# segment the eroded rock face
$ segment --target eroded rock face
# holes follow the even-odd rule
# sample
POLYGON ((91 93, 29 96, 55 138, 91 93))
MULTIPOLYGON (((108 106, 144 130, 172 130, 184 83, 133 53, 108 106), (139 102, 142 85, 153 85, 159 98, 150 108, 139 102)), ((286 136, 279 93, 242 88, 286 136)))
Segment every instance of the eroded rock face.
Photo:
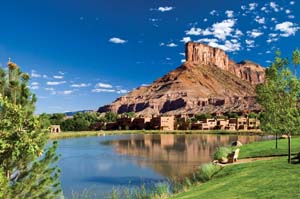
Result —
POLYGON ((151 85, 139 87, 128 94, 117 99, 111 104, 99 108, 98 112, 105 112, 110 111, 119 113, 132 112, 142 115, 149 115, 165 113, 174 114, 181 114, 192 113, 196 114, 202 112, 208 113, 223 112, 239 112, 245 110, 256 111, 260 109, 255 97, 255 85, 264 81, 265 69, 259 65, 249 61, 245 61, 237 63, 229 59, 223 50, 198 43, 188 43, 186 46, 186 62, 179 67, 153 82, 151 85))
POLYGON ((243 80, 249 81, 252 84, 256 84, 263 83, 265 79, 264 75, 266 70, 259 65, 250 61, 243 61, 238 64, 231 60, 229 60, 228 55, 223 50, 216 48, 211 47, 201 43, 196 43, 190 42, 186 44, 186 61, 195 64, 214 65, 218 67, 223 70, 230 72, 234 74, 243 80))
POLYGON ((229 63, 229 59, 226 53, 222 50, 218 48, 214 48, 204 44, 200 43, 188 42, 186 45, 186 61, 189 62, 197 64, 211 65, 215 65, 220 68, 224 70, 228 71, 229 63))

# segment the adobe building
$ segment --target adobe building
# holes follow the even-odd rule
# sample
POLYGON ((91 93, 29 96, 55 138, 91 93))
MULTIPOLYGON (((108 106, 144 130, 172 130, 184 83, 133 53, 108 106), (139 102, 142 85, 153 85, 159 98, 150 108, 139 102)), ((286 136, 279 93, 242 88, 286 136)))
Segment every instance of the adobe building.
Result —
POLYGON ((225 129, 228 130, 237 130, 237 118, 230 118, 228 122, 228 124, 225 129))
POLYGON ((216 128, 219 130, 225 130, 229 123, 229 120, 225 119, 217 119, 217 124, 216 128))
POLYGON ((140 117, 138 118, 134 118, 132 122, 131 128, 129 129, 134 130, 139 130, 148 129, 150 125, 151 118, 149 117, 140 117))
POLYGON ((133 118, 125 117, 121 117, 123 118, 118 118, 117 121, 117 123, 119 130, 127 130, 131 129, 132 123, 134 119, 133 118))
POLYGON ((239 130, 247 130, 248 128, 248 119, 244 117, 240 118, 237 119, 237 124, 236 129, 239 130))
POLYGON ((248 118, 248 129, 259 129, 260 125, 260 121, 256 118, 248 118))
POLYGON ((159 116, 157 117, 153 117, 151 120, 150 125, 151 129, 156 130, 169 131, 174 130, 175 120, 174 116, 159 116))
POLYGON ((217 124, 217 123, 216 119, 204 119, 201 124, 202 124, 201 130, 214 130, 216 128, 217 124))
POLYGON ((60 133, 61 132, 60 125, 51 125, 49 128, 50 132, 53 133, 60 133))

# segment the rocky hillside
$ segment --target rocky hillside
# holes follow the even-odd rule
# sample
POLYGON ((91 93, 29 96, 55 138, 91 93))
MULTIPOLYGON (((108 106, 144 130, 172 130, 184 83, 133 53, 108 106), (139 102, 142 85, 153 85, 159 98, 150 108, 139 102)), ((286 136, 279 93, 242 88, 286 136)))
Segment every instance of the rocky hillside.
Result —
POLYGON ((259 110, 260 108, 255 99, 255 85, 264 82, 265 69, 259 65, 249 61, 245 61, 237 63, 229 59, 228 55, 222 50, 217 48, 213 48, 203 44, 190 42, 186 44, 186 62, 179 67, 153 82, 151 85, 139 87, 128 94, 117 99, 111 104, 99 108, 98 111, 103 112, 111 111, 119 113, 130 112, 135 112, 141 115, 148 115, 165 113, 174 114, 196 113, 203 112, 209 113, 222 112, 237 112, 245 110, 259 110))

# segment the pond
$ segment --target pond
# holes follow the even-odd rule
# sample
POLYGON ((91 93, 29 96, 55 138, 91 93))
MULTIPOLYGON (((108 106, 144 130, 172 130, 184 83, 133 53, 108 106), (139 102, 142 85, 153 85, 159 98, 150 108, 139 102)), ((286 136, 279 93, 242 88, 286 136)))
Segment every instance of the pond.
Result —
POLYGON ((208 162, 212 160, 212 155, 218 146, 226 146, 234 141, 239 140, 243 143, 265 140, 273 138, 270 136, 248 136, 226 135, 175 135, 171 134, 153 135, 146 134, 144 135, 133 134, 129 135, 120 135, 76 138, 59 140, 59 146, 58 153, 62 155, 59 164, 62 172, 61 179, 63 191, 66 198, 71 198, 73 192, 81 192, 87 189, 90 192, 96 193, 97 198, 104 198, 111 192, 112 188, 128 187, 131 188, 143 184, 147 185, 163 181, 167 179, 172 179, 185 176, 193 172, 200 164, 208 162))

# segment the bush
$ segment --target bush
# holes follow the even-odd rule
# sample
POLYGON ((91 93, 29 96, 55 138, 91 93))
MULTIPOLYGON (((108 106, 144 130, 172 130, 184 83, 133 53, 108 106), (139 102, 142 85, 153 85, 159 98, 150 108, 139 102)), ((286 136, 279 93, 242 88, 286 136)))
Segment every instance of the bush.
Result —
POLYGON ((208 163, 206 164, 202 164, 197 173, 197 179, 202 182, 205 182, 211 179, 221 168, 221 166, 220 166, 212 163, 208 163))
POLYGON ((164 183, 159 183, 155 184, 155 185, 150 196, 151 199, 155 199, 166 198, 170 196, 170 184, 166 182, 164 183))
POLYGON ((218 147, 216 152, 214 154, 214 160, 219 160, 223 158, 227 158, 228 154, 230 154, 232 152, 230 148, 226 147, 218 147))

